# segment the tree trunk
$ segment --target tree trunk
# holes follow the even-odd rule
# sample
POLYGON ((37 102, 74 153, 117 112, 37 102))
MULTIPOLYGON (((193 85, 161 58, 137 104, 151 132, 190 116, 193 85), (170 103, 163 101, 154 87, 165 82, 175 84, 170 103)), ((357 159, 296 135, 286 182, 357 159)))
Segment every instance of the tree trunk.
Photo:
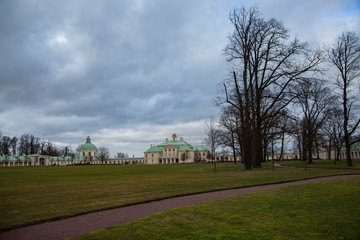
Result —
POLYGON ((285 132, 282 133, 282 134, 281 149, 279 159, 281 161, 283 157, 284 142, 284 140, 285 132))
POLYGON ((313 144, 310 138, 308 141, 307 147, 308 155, 308 162, 309 164, 313 164, 312 151, 312 146, 313 144))
POLYGON ((236 161, 236 156, 235 141, 234 133, 235 132, 231 131, 232 146, 232 147, 234 159, 234 164, 236 164, 237 160, 236 161))
POLYGON ((351 158, 350 149, 350 138, 348 130, 348 118, 347 99, 347 86, 346 81, 344 78, 343 99, 343 105, 344 123, 344 133, 345 147, 346 151, 347 165, 348 167, 352 167, 353 166, 351 158))

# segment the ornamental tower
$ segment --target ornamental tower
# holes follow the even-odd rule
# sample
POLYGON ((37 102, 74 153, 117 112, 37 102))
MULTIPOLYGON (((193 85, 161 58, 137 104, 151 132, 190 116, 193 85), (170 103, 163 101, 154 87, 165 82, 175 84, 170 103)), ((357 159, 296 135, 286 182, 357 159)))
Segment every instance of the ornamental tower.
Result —
POLYGON ((98 149, 97 149, 95 145, 91 143, 91 139, 90 136, 87 136, 86 141, 86 143, 82 144, 79 149, 79 156, 84 158, 86 159, 93 160, 97 158, 98 149))

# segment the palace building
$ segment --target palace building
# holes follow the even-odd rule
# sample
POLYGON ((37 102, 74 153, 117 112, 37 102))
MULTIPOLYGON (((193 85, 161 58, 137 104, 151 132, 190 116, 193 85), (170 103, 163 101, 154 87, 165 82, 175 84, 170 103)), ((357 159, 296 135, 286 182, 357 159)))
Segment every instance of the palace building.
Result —
POLYGON ((182 138, 179 140, 177 140, 177 136, 175 132, 172 136, 172 141, 169 141, 167 137, 164 142, 156 146, 152 146, 144 152, 144 156, 145 164, 166 164, 185 163, 189 163, 202 162, 207 161, 208 154, 208 150, 203 144, 199 145, 192 145, 187 142, 182 138))
POLYGON ((91 140, 89 135, 86 140, 86 143, 82 144, 79 149, 79 156, 84 158, 88 160, 95 160, 97 157, 98 150, 95 145, 91 143, 91 140))
POLYGON ((79 165, 114 165, 137 164, 144 164, 144 158, 127 157, 129 158, 108 158, 102 161, 98 158, 98 151, 97 147, 93 144, 91 142, 90 136, 88 136, 85 143, 81 145, 78 152, 78 156, 54 156, 35 154, 30 155, 14 156, 0 155, 0 167, 14 167, 37 166, 56 166, 79 165))

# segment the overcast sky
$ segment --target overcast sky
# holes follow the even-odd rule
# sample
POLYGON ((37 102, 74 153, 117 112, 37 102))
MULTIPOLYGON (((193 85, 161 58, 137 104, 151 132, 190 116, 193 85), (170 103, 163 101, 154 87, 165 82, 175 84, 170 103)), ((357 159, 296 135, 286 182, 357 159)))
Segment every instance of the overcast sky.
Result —
POLYGON ((271 0, 247 1, 203 0, 97 0, 58 1, 38 0, 0 0, 0 130, 3 135, 16 136, 26 133, 54 142, 59 146, 72 145, 74 149, 90 135, 95 146, 107 146, 113 156, 119 151, 142 157, 144 151, 152 144, 158 144, 175 132, 191 144, 200 144, 204 138, 204 121, 218 114, 218 109, 211 103, 217 93, 217 85, 225 79, 228 70, 223 51, 232 28, 228 18, 229 12, 235 7, 256 5, 266 18, 274 17, 283 21, 291 34, 315 46, 330 42, 344 30, 360 32, 360 0, 271 0))

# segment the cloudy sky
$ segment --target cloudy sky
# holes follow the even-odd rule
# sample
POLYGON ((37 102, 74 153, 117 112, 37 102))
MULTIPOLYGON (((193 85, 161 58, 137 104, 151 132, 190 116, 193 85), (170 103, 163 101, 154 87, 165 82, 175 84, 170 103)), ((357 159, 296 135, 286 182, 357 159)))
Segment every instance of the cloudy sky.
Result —
POLYGON ((71 145, 75 148, 85 141, 86 136, 90 135, 94 144, 108 147, 113 156, 118 151, 141 157, 150 144, 158 144, 175 132, 193 144, 200 144, 204 138, 204 121, 219 113, 212 101, 217 93, 217 85, 225 79, 228 70, 223 51, 232 28, 228 18, 229 11, 236 7, 256 5, 266 18, 274 17, 282 21, 292 34, 314 46, 318 46, 331 41, 344 30, 360 31, 360 0, 261 0, 257 1, 205 0, 73 0, 58 1, 38 0, 0 0, 0 130, 3 135, 16 136, 27 133, 55 142, 58 146, 71 145))

